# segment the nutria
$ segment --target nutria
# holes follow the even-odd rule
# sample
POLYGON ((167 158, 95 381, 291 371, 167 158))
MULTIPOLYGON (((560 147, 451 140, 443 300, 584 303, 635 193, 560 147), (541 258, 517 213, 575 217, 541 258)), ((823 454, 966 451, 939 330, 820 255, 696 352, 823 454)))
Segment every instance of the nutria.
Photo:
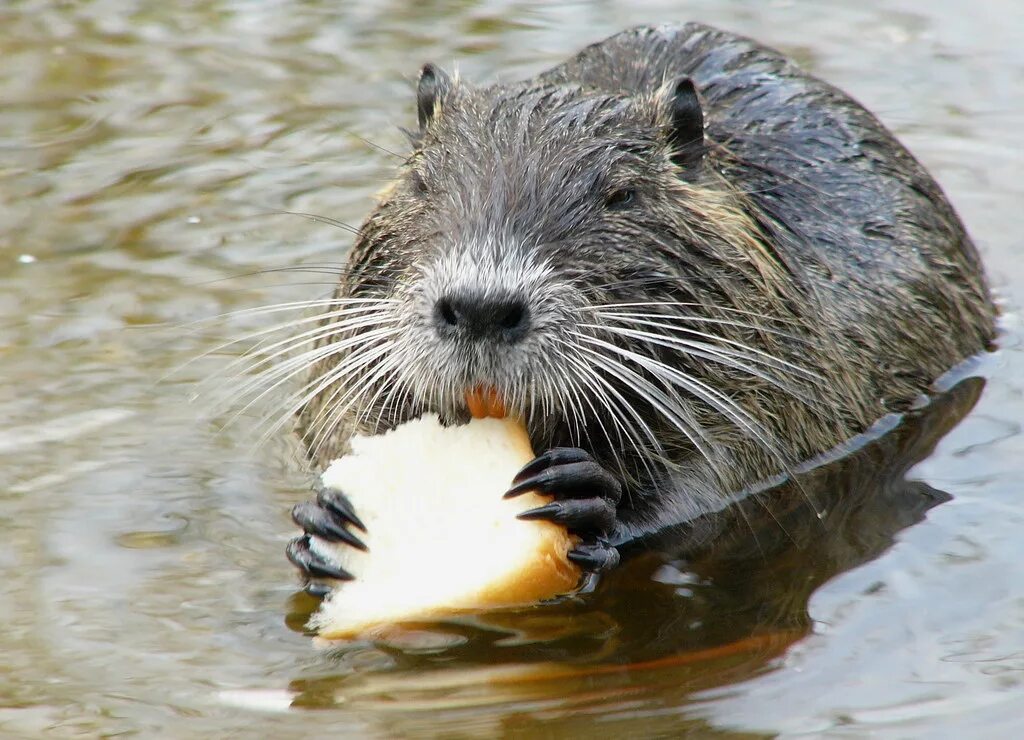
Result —
MULTIPOLYGON (((583 540, 570 557, 589 571, 608 569, 619 561, 618 547, 658 530, 725 508, 732 495, 780 475, 863 431, 884 414, 912 407, 944 371, 986 347, 994 335, 994 312, 976 250, 938 185, 883 125, 850 97, 752 40, 697 24, 633 28, 588 47, 562 65, 524 82, 476 87, 427 64, 419 76, 411 156, 359 231, 324 326, 298 426, 314 461, 321 465, 342 453, 352 432, 376 432, 430 410, 455 424, 468 417, 467 392, 486 388, 524 420, 539 456, 511 482, 509 495, 535 487, 555 497, 532 516, 564 523, 583 540)), ((298 505, 292 515, 306 533, 360 544, 349 528, 360 524, 340 491, 320 491, 316 501, 298 505)), ((312 556, 304 536, 291 541, 287 555, 309 578, 346 578, 348 574, 312 556)))

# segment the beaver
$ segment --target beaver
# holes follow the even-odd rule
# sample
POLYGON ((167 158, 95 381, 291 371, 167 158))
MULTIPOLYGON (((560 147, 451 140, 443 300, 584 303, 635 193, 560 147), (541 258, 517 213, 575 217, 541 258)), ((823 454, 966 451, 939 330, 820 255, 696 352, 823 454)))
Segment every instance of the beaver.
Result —
MULTIPOLYGON (((534 488, 554 497, 551 503, 520 516, 558 521, 581 539, 569 558, 591 573, 615 567, 622 547, 658 531, 723 510, 741 492, 788 475, 798 465, 861 433, 886 414, 913 408, 943 372, 991 345, 995 314, 977 251, 937 183, 883 125, 849 96, 753 40, 695 23, 632 28, 586 48, 559 66, 519 83, 474 86, 428 63, 419 74, 411 154, 358 233, 321 328, 297 427, 314 462, 321 465, 342 454, 351 434, 380 432, 429 411, 454 424, 468 420, 467 393, 483 387, 523 420, 539 455, 510 482, 509 496, 534 488)), ((320 490, 315 499, 294 507, 293 518, 306 534, 288 543, 287 556, 301 570, 312 593, 325 593, 323 581, 352 576, 309 552, 309 534, 362 546, 353 529, 363 526, 340 490, 320 490)))

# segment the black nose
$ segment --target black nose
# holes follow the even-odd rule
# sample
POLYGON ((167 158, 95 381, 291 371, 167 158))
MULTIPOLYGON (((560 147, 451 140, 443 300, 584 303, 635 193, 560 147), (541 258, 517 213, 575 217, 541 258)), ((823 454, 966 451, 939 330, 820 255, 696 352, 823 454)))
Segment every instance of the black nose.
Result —
POLYGON ((434 314, 435 325, 439 334, 447 338, 462 338, 468 340, 486 340, 510 343, 520 341, 530 330, 530 312, 524 301, 510 297, 486 297, 479 295, 451 295, 439 299, 435 305, 434 314))

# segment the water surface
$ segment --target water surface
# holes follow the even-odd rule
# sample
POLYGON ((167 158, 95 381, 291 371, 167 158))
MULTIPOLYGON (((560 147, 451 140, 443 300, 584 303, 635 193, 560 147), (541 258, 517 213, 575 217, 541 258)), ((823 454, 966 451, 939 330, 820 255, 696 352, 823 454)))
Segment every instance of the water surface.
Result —
POLYGON ((1019 219, 1024 193, 1024 13, 1019 2, 736 2, 538 3, 493 0, 453 2, 39 2, 0 7, 0 390, 0 609, 7 619, 0 641, 0 735, 297 736, 327 731, 339 736, 547 734, 748 735, 1017 736, 1024 671, 1024 516, 1019 481, 1024 479, 1024 366, 1017 313, 1024 290, 1019 219), (944 185, 977 240, 1005 311, 1002 349, 940 406, 844 471, 821 470, 814 490, 846 492, 822 524, 795 513, 752 538, 714 537, 710 555, 687 560, 636 559, 585 602, 417 632, 389 644, 358 644, 330 652, 316 651, 300 627, 310 608, 281 552, 292 531, 287 512, 310 481, 294 443, 283 432, 255 452, 258 416, 209 419, 193 398, 198 380, 226 367, 240 348, 229 347, 160 380, 181 363, 260 326, 267 318, 245 313, 194 325, 208 316, 327 293, 325 275, 265 271, 341 260, 351 240, 346 230, 279 212, 305 212, 357 224, 405 145, 399 128, 414 120, 411 81, 423 60, 434 60, 475 80, 509 79, 542 70, 579 47, 634 23, 692 18, 763 38, 853 94, 898 132, 944 185))

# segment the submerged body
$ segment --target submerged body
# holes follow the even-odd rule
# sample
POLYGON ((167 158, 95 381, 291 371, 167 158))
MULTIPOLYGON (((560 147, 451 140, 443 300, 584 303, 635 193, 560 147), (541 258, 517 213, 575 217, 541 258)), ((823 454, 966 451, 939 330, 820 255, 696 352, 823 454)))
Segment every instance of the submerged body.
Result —
MULTIPOLYGON (((412 156, 361 229, 328 316, 299 429, 320 465, 340 456, 353 432, 375 433, 430 411, 455 424, 468 418, 467 394, 482 386, 524 420, 539 458, 518 477, 513 491, 534 487, 554 495, 557 505, 537 515, 566 525, 584 539, 576 561, 595 571, 617 563, 616 545, 721 508, 731 494, 782 473, 862 432, 885 413, 910 408, 944 371, 987 346, 993 335, 993 310, 976 251, 935 181, 874 117, 846 95, 751 40, 696 24, 633 28, 583 50, 568 62, 525 82, 477 88, 425 66, 417 94, 419 121, 412 156)), ((296 521, 312 534, 343 526, 347 519, 335 493, 296 509, 296 521)), ((310 576, 345 577, 322 567, 300 538, 289 545, 289 557, 310 576)))

